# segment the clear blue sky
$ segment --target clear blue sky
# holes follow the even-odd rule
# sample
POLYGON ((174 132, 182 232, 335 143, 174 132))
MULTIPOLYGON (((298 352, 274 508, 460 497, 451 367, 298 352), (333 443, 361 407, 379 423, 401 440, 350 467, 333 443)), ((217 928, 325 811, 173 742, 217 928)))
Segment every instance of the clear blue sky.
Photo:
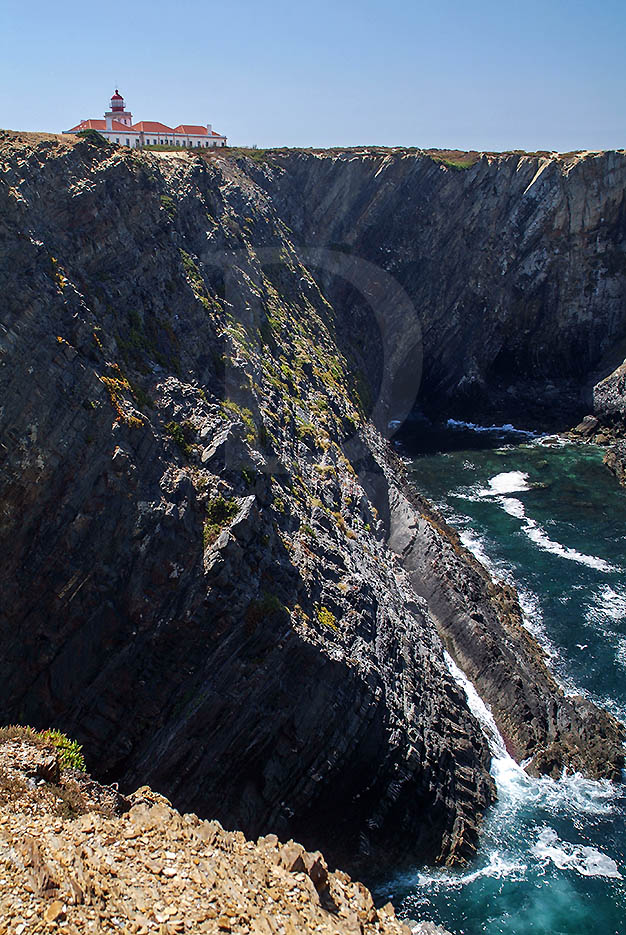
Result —
POLYGON ((13 129, 62 131, 85 117, 101 117, 114 88, 119 85, 136 120, 160 120, 169 124, 210 122, 235 145, 316 146, 372 144, 471 149, 534 149, 621 148, 626 147, 626 0, 447 0, 318 0, 314 3, 283 0, 177 0, 166 5, 142 0, 103 4, 71 1, 3 0, 0 11, 0 126, 13 129))

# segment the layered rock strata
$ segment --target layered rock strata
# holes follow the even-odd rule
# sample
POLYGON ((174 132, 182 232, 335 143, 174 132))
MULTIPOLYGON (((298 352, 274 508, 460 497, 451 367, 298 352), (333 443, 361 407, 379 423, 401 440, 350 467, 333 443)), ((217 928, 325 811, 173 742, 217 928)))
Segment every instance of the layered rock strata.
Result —
MULTIPOLYGON (((549 751, 536 768, 552 771, 555 763, 614 777, 621 729, 591 705, 563 697, 526 632, 509 624, 519 611, 513 594, 505 607, 500 593, 410 497, 379 431, 397 407, 409 407, 411 354, 419 354, 419 322, 407 321, 408 349, 397 349, 406 294, 371 264, 343 300, 327 255, 312 256, 295 235, 294 205, 302 201, 303 219, 313 215, 303 173, 308 160, 321 192, 358 190, 373 244, 377 235, 370 202, 392 198, 378 237, 395 256, 407 258, 410 246, 401 211, 396 219, 403 238, 392 243, 388 225, 401 175, 440 179, 445 191, 458 174, 419 155, 282 156, 270 163, 135 152, 53 137, 25 137, 4 133, 0 158, 0 271, 4 301, 0 331, 0 538, 2 702, 6 720, 58 725, 82 741, 97 772, 127 789, 147 781, 179 806, 254 835, 271 832, 325 848, 331 860, 464 860, 475 852, 480 814, 494 797, 487 744, 445 664, 442 639, 491 701, 510 672, 518 692, 544 700, 510 713, 507 734, 519 755, 549 751), (354 296, 358 284, 391 307, 385 354, 375 339, 376 327, 354 296), (473 665, 464 648, 478 613, 489 619, 489 635, 473 665), (492 679, 490 651, 504 644, 492 679), (414 525, 420 534, 408 545, 404 530, 414 525)), ((531 163, 502 159, 502 185, 519 184, 518 172, 532 182, 531 163)), ((498 162, 471 170, 498 187, 498 162)), ((425 357, 426 385, 444 390, 425 357)), ((424 218, 424 188, 415 185, 415 210, 424 218)), ((326 205, 328 223, 339 215, 338 195, 326 205)), ((622 157, 607 155, 603 164, 619 174, 622 157)))

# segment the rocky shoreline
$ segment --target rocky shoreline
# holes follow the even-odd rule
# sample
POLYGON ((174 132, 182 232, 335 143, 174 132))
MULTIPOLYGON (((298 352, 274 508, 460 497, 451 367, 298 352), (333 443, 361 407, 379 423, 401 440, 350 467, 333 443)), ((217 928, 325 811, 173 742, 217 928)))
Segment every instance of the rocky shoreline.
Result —
MULTIPOLYGON (((486 158, 462 176, 419 154, 282 155, 266 163, 244 158, 205 159, 185 153, 140 153, 63 138, 4 133, 0 135, 0 274, 5 301, 0 328, 0 462, 1 698, 6 719, 44 727, 53 722, 83 743, 96 774, 128 791, 147 782, 179 807, 254 836, 294 837, 348 869, 407 860, 459 863, 475 855, 482 814, 495 797, 487 742, 445 664, 444 645, 489 702, 517 758, 533 757, 533 770, 554 774, 563 767, 617 779, 623 754, 621 725, 586 701, 564 696, 523 624, 515 593, 492 582, 431 507, 412 494, 382 432, 399 409, 410 407, 423 332, 426 398, 457 399, 468 377, 450 369, 459 352, 461 305, 452 324, 418 287, 400 212, 391 231, 394 201, 401 196, 425 224, 426 206, 441 198, 430 228, 450 201, 502 184, 507 211, 538 176, 556 186, 548 207, 562 217, 562 186, 622 178, 626 160, 617 153, 564 165, 518 156, 486 158), (354 272, 353 250, 366 259, 366 285, 388 311, 382 343, 361 302, 345 285, 354 272), (314 237, 336 257, 332 269, 302 245, 314 237), (422 325, 404 317, 408 295, 425 309, 422 325), (388 263, 371 251, 383 242, 391 253, 388 263)), ((491 192, 479 212, 477 232, 490 229, 499 204, 491 192)), ((503 348, 484 341, 486 359, 473 358, 481 381, 503 348)), ((582 211, 572 250, 581 252, 588 236, 582 211)), ((585 319, 593 344, 601 340, 592 316, 585 319)), ((551 320, 542 339, 551 340, 558 321, 551 320)), ((606 203, 596 193, 591 217, 606 203)), ((579 336, 572 318, 563 333, 579 336)), ((512 355, 522 338, 514 325, 512 355)))

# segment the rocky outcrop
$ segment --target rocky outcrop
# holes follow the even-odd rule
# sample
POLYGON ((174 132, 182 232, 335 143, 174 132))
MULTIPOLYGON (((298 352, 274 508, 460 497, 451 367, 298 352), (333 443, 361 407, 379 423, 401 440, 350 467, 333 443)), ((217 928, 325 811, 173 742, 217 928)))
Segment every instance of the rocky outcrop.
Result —
POLYGON ((601 362, 597 370, 591 377, 591 399, 593 412, 588 415, 569 432, 570 436, 577 440, 594 443, 605 447, 604 463, 622 484, 626 483, 626 361, 624 357, 626 350, 624 342, 619 342, 601 362))
MULTIPOLYGON (((280 932, 361 933, 365 935, 406 935, 434 930, 427 923, 410 928, 397 919, 391 903, 377 908, 368 889, 341 871, 330 872, 320 852, 310 853, 293 841, 282 843, 272 834, 249 842, 241 832, 226 832, 217 821, 203 821, 193 814, 180 815, 167 800, 144 785, 131 795, 123 811, 82 810, 65 813, 57 807, 59 786, 52 786, 41 766, 44 749, 21 738, 0 742, 0 857, 3 869, 0 891, 1 926, 7 932, 120 932, 168 935, 184 933, 252 932, 267 935, 280 932)), ((53 748, 46 749, 45 756, 62 773, 53 748)), ((116 790, 108 790, 109 797, 116 798, 116 790)))
MULTIPOLYGON (((531 162, 487 159, 467 175, 436 167, 426 156, 293 155, 266 163, 178 154, 146 154, 55 137, 33 138, 4 133, 0 158, 0 273, 5 300, 0 328, 0 617, 2 706, 7 720, 59 725, 83 743, 96 772, 127 790, 148 781, 178 806, 256 835, 293 836, 349 867, 360 860, 464 860, 475 851, 481 812, 493 798, 487 745, 445 663, 441 638, 463 664, 463 635, 475 610, 488 616, 492 643, 507 641, 506 658, 491 681, 488 654, 469 671, 494 692, 511 670, 524 669, 519 690, 548 695, 534 706, 528 730, 526 708, 511 712, 507 734, 520 750, 550 750, 541 768, 552 771, 553 761, 613 777, 618 729, 592 706, 564 699, 527 637, 526 657, 509 641, 511 609, 461 554, 450 572, 448 533, 423 522, 422 507, 411 503, 376 424, 411 404, 411 368, 419 356, 420 321, 407 324, 408 351, 397 347, 408 293, 410 233, 420 243, 426 184, 442 185, 449 205, 485 174, 490 188, 532 182, 531 162), (360 230, 358 205, 374 245, 376 219, 394 277, 355 262, 344 248, 311 255, 298 240, 318 234, 323 245, 338 239, 337 219, 348 202, 343 231, 360 230), (414 194, 421 221, 405 232, 403 175, 420 180, 414 194), (371 296, 383 322, 383 338, 356 296, 359 289, 371 296), (398 532, 399 514, 421 531, 410 548, 398 532), (310 203, 313 182, 328 195, 324 212, 310 203), (455 651, 444 607, 452 607, 455 651), (393 242, 389 225, 394 217, 402 236, 393 242), (353 284, 348 295, 332 276, 353 284), (383 216, 375 203, 390 199, 383 216), (587 754, 592 734, 599 746, 587 754)), ((456 345, 425 361, 426 393, 459 394, 462 376, 442 377, 465 338, 453 328, 456 345)), ((429 354, 449 325, 434 317, 423 330, 429 354)), ((622 156, 608 154, 593 165, 620 174, 622 156)), ((540 174, 561 180, 580 170, 577 160, 568 175, 559 163, 540 174)), ((596 329, 592 315, 581 328, 596 329)))

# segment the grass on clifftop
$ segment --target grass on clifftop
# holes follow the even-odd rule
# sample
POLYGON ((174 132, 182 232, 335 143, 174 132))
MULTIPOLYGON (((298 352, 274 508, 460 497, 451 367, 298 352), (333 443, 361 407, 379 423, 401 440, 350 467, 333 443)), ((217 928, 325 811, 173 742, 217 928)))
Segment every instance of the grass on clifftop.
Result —
POLYGON ((57 729, 49 729, 38 731, 29 726, 11 725, 0 728, 0 743, 11 740, 23 740, 42 747, 53 747, 58 751, 60 767, 64 769, 75 769, 83 772, 87 769, 82 752, 82 746, 57 729))

